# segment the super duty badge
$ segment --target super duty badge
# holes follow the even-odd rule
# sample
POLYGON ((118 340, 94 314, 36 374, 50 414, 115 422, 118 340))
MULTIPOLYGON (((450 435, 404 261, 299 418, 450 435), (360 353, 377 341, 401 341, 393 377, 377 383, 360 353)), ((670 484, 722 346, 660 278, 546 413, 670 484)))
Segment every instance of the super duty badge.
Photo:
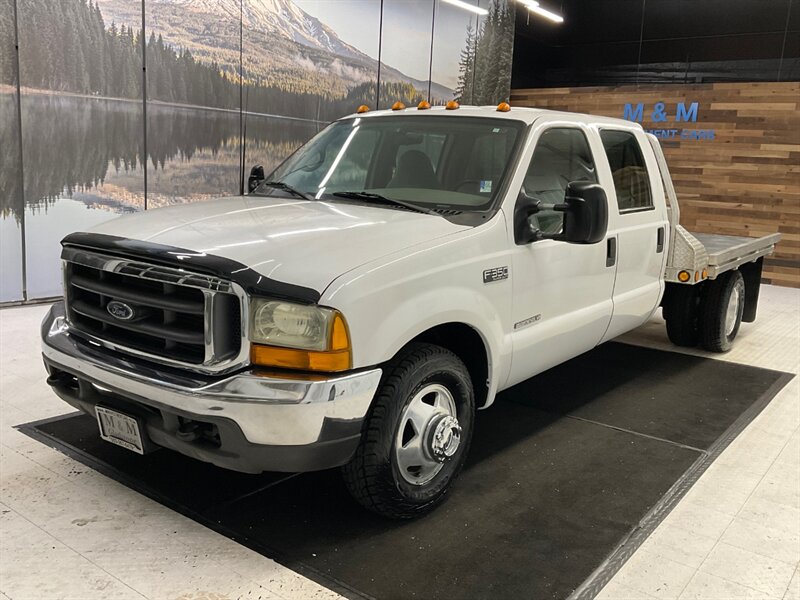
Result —
POLYGON ((483 280, 484 284, 490 283, 498 281, 508 279, 508 268, 509 267, 505 266, 488 269, 483 271, 483 280))

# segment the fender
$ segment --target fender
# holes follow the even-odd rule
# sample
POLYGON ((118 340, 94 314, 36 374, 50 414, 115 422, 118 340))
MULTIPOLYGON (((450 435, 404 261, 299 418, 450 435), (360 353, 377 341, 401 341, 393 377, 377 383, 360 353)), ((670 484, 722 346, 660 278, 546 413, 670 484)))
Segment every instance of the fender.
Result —
MULTIPOLYGON (((505 340, 499 316, 486 298, 475 295, 471 290, 447 287, 441 289, 442 297, 432 291, 397 305, 378 325, 363 347, 365 359, 380 363, 390 360, 407 344, 424 333, 440 325, 453 324, 463 324, 474 330, 481 338, 486 354, 488 378, 488 393, 483 408, 488 407, 493 401, 496 393, 509 375, 511 346, 504 347, 505 340), (420 303, 437 310, 421 318, 418 308, 420 303), (446 299, 447 307, 437 306, 439 298, 446 299), (372 345, 372 339, 379 343, 372 345)), ((354 342, 355 362, 363 355, 354 342)))
POLYGON ((354 368, 364 368, 388 361, 405 345, 421 334, 437 326, 452 323, 465 324, 477 332, 484 344, 488 360, 489 390, 486 406, 493 400, 495 392, 505 383, 510 369, 511 340, 503 333, 511 329, 507 322, 512 296, 511 279, 484 280, 484 270, 510 266, 508 236, 504 220, 501 215, 481 226, 431 242, 409 254, 398 253, 373 261, 340 276, 323 293, 320 304, 341 310, 347 321, 352 339, 354 368))

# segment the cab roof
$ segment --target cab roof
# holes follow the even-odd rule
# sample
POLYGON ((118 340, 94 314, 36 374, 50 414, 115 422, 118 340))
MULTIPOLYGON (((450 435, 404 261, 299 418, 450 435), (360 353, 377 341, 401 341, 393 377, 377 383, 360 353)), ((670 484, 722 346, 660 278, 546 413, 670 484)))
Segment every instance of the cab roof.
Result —
POLYGON ((355 118, 372 118, 390 116, 422 116, 439 115, 466 116, 480 118, 507 119, 519 121, 530 124, 537 120, 542 119, 557 121, 568 121, 587 124, 603 124, 621 126, 640 126, 636 123, 623 119, 555 110, 512 106, 510 110, 505 112, 498 111, 496 105, 482 106, 462 105, 457 109, 449 110, 442 106, 433 106, 428 109, 421 110, 414 106, 399 110, 378 110, 348 115, 339 120, 355 118))

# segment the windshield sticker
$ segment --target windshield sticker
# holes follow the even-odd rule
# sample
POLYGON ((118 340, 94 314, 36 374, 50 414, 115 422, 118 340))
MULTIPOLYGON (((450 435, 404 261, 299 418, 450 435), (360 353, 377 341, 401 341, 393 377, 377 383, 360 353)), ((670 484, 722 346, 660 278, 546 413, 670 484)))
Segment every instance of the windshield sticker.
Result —
POLYGON ((479 189, 480 193, 491 193, 492 189, 492 180, 481 180, 480 183, 480 187, 479 189))

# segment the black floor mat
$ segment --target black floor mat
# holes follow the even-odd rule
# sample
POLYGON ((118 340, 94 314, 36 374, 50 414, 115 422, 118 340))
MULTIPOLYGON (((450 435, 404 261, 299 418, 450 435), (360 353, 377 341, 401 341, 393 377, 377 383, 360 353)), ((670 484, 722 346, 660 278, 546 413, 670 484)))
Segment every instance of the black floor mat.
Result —
POLYGON ((80 414, 21 427, 32 435, 49 440, 86 463, 346 595, 382 598, 566 598, 591 574, 643 518, 688 471, 709 460, 743 427, 791 377, 781 373, 736 364, 610 343, 503 393, 491 409, 480 412, 469 462, 446 503, 430 515, 410 523, 388 522, 363 511, 351 501, 335 471, 289 476, 281 474, 239 475, 165 451, 142 457, 99 440, 94 419, 80 414))

